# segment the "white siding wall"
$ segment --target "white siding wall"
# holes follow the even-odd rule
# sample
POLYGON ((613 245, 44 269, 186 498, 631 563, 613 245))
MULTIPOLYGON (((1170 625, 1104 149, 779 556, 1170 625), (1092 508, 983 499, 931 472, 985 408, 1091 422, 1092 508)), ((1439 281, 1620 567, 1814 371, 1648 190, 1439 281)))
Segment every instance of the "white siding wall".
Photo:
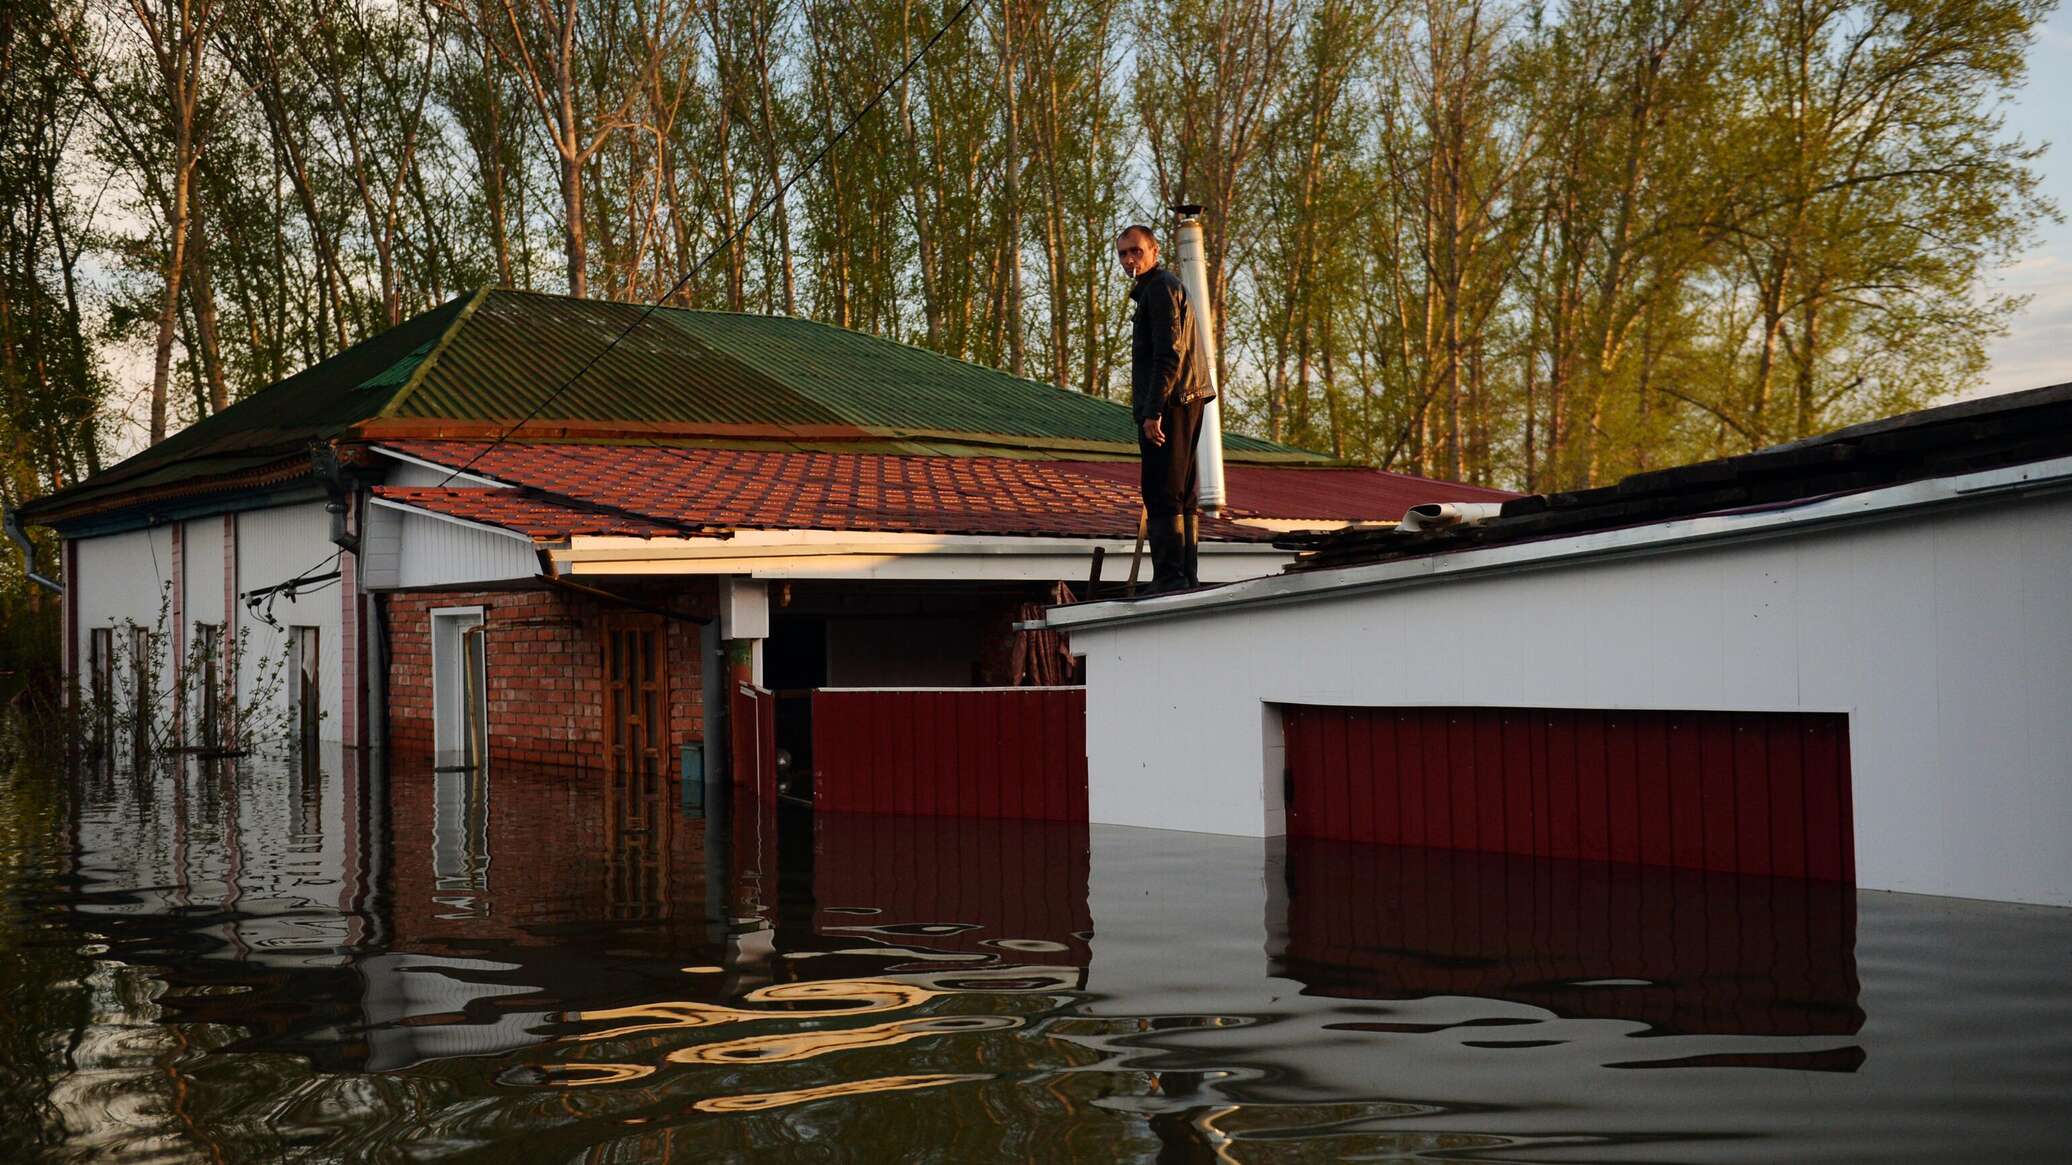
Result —
POLYGON ((502 483, 473 474, 454 474, 451 470, 407 461, 392 455, 385 459, 387 469, 382 483, 390 486, 424 488, 444 488, 504 487, 502 483))
POLYGON ((1088 658, 1090 794, 1093 821, 1248 835, 1282 831, 1274 703, 1842 711, 1850 714, 1858 878, 1864 887, 2072 905, 2072 496, 2060 495, 1765 541, 1446 582, 1381 593, 1075 631, 1072 644, 1088 658))
POLYGON ((368 589, 386 589, 400 585, 403 515, 396 509, 369 504, 364 510, 365 521, 363 533, 363 578, 368 589))
MULTIPOLYGON (((329 540, 330 520, 321 501, 244 512, 238 515, 238 562, 240 591, 249 591, 278 583, 325 565, 337 549, 329 540)), ((341 598, 339 584, 332 582, 296 600, 278 599, 272 606, 272 615, 283 629, 297 625, 317 627, 319 635, 321 709, 324 717, 320 735, 325 742, 341 741, 341 598)), ((239 669, 240 701, 250 700, 262 673, 284 675, 277 662, 286 659, 286 636, 253 615, 239 611, 240 627, 249 631, 246 661, 239 669)), ((288 693, 283 681, 272 698, 284 708, 288 693)), ((190 589, 198 576, 190 574, 190 589)))
POLYGON ((373 507, 384 522, 397 517, 394 581, 377 584, 370 574, 369 586, 383 585, 409 587, 475 583, 516 578, 530 578, 540 573, 539 561, 529 540, 440 519, 373 507))
MULTIPOLYGON (((72 580, 79 612, 76 652, 82 688, 89 683, 84 672, 90 665, 88 646, 93 628, 113 627, 116 658, 125 664, 113 677, 118 693, 128 693, 129 623, 151 630, 159 630, 162 610, 170 624, 171 535, 169 526, 81 540, 77 550, 77 580, 72 580)), ((168 690, 166 677, 159 676, 160 697, 168 690)), ((128 700, 127 694, 118 694, 118 700, 128 700)))
POLYGON ((171 564, 171 540, 169 526, 79 540, 77 596, 82 642, 87 628, 118 625, 131 620, 147 628, 155 626, 164 600, 168 602, 171 564))
POLYGON ((224 518, 213 515, 187 521, 183 531, 185 579, 185 626, 182 633, 191 642, 193 625, 197 623, 224 623, 223 548, 224 518))

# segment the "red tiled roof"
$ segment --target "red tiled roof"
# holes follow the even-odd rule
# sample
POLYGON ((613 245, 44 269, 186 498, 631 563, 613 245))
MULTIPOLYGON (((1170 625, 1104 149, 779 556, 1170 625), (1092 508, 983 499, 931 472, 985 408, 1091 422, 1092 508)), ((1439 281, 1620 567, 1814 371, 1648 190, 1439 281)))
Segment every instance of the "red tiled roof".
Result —
MULTIPOLYGON (((635 530, 600 527, 626 518, 580 513, 596 505, 670 524, 643 536, 677 535, 682 525, 727 528, 786 528, 987 535, 1134 537, 1140 504, 1134 463, 1063 462, 1009 458, 904 456, 848 453, 512 443, 490 448, 470 471, 551 495, 545 498, 503 499, 474 497, 508 490, 397 491, 433 495, 410 503, 547 537, 635 530), (574 506, 553 514, 556 503, 574 506)), ((1362 470, 1321 470, 1231 466, 1231 495, 1241 503, 1230 516, 1341 519, 1397 519, 1408 505, 1423 501, 1497 499, 1509 494, 1362 470)), ((442 465, 461 466, 483 448, 479 442, 398 441, 386 447, 442 465)), ((1228 520, 1204 520, 1203 537, 1231 541, 1263 541, 1271 534, 1228 520)))
MULTIPOLYGON (((1398 520, 1414 505, 1432 502, 1496 502, 1519 496, 1510 492, 1366 468, 1336 468, 1226 464, 1225 476, 1230 515, 1241 518, 1353 521, 1398 520)), ((1072 471, 1134 486, 1138 480, 1138 466, 1133 462, 1063 462, 1061 466, 1072 471)))
POLYGON ((577 535, 611 535, 645 537, 680 536, 690 532, 687 527, 656 523, 582 507, 572 507, 516 489, 488 488, 433 488, 376 486, 374 492, 377 497, 469 521, 501 527, 538 539, 557 540, 577 535))

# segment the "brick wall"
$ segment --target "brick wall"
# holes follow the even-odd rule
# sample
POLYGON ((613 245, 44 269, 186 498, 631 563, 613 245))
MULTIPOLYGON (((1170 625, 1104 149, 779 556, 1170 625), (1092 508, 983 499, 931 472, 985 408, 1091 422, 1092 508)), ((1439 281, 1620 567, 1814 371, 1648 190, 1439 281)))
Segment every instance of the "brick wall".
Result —
MULTIPOLYGON (((602 624, 605 616, 627 612, 628 608, 557 589, 512 591, 455 591, 400 593, 381 596, 388 637, 388 746, 398 754, 429 753, 433 748, 433 681, 429 611, 439 607, 484 607, 489 697, 488 720, 491 759, 535 765, 603 768, 602 624)), ((698 625, 671 619, 665 623, 669 670, 670 739, 671 747, 703 740, 702 677, 698 625)), ((708 582, 695 581, 640 594, 641 601, 694 615, 710 616, 715 609, 715 596, 708 582)))
POLYGON ((701 943, 706 917, 704 822, 677 810, 673 783, 642 795, 598 772, 573 779, 566 769, 495 765, 485 778, 431 772, 429 758, 408 758, 390 766, 392 940, 397 949, 416 950, 489 941, 552 946, 566 943, 565 928, 606 919, 657 923, 655 928, 614 933, 615 945, 650 942, 682 954, 701 943), (473 779, 481 808, 476 828, 470 830, 467 781, 473 779), (701 936, 686 945, 685 933, 701 936))

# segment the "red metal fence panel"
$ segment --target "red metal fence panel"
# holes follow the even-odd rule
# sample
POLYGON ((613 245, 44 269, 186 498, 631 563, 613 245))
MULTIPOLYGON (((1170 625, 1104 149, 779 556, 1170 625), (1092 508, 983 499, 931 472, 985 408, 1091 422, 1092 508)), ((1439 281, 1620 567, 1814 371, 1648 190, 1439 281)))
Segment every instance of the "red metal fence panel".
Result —
POLYGON ((1287 749, 1288 833, 1295 836, 1593 861, 1621 861, 1730 872, 1854 881, 1846 716, 1842 714, 1456 708, 1350 708, 1289 705, 1282 708, 1287 749))
POLYGON ((736 685, 729 717, 730 775, 732 784, 752 790, 755 799, 775 799, 776 789, 775 698, 769 691, 745 683, 736 685))
POLYGON ((1089 837, 1086 823, 815 812, 814 821, 814 930, 846 950, 869 943, 973 957, 948 965, 948 974, 963 975, 988 966, 1031 965, 1073 970, 1076 986, 1090 959, 1091 918, 1088 907, 1089 837))
POLYGON ((1064 821, 1086 820, 1085 689, 1077 687, 1045 688, 901 689, 827 689, 814 692, 812 746, 815 809, 830 811, 1064 821))

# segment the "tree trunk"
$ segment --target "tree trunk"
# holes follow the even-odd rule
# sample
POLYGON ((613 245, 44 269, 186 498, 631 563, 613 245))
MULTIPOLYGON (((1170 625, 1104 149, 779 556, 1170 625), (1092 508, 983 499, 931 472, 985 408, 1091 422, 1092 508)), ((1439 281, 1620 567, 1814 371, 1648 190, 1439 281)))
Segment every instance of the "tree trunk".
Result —
POLYGON ((1001 73, 1005 86, 1005 183, 1006 221, 1002 261, 1005 265, 1005 302, 1003 308, 1010 372, 1016 376, 1024 376, 1024 349, 1022 269, 1022 205, 1020 187, 1022 159, 1018 94, 1022 79, 1015 37, 1015 11, 1020 0, 1002 0, 1002 50, 1001 73))
POLYGON ((219 316, 209 269, 209 248, 205 204, 197 199, 192 207, 191 238, 188 259, 190 268, 189 297, 193 312, 200 357, 208 387, 207 399, 211 415, 222 411, 229 406, 229 396, 218 335, 219 316))

